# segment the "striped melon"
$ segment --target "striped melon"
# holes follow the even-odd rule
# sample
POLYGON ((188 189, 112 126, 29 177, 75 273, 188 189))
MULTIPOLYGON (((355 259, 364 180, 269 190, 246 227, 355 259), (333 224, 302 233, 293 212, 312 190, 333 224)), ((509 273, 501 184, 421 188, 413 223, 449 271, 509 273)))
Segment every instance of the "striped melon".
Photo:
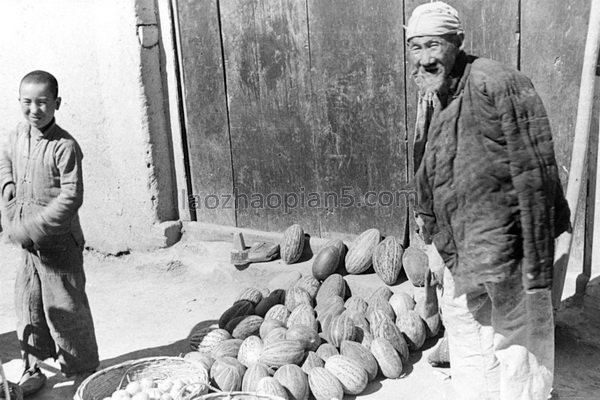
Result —
POLYGON ((393 236, 389 236, 377 245, 373 253, 373 266, 376 273, 386 285, 392 285, 397 281, 402 268, 402 263, 403 247, 397 239, 393 236))
POLYGON ((186 354, 183 358, 195 363, 199 364, 203 366, 205 370, 210 371, 211 366, 214 362, 214 358, 208 353, 202 353, 197 351, 193 351, 186 354))
POLYGON ((378 365, 376 359, 370 351, 370 349, 354 341, 343 341, 340 346, 340 354, 356 361, 367 373, 369 383, 376 378, 378 370, 378 365))
POLYGON ((302 365, 302 369, 307 375, 313 368, 318 367, 324 367, 324 361, 313 351, 309 351, 305 360, 302 365))
POLYGON ((304 289, 300 287, 292 287, 286 291, 285 305, 290 312, 294 310, 298 306, 303 304, 312 306, 313 301, 309 293, 304 289))
POLYGON ((277 319, 265 319, 261 325, 259 329, 259 336, 263 341, 266 337, 273 329, 282 327, 285 328, 285 324, 279 320, 277 319))
POLYGON ((342 355, 334 355, 329 357, 325 363, 325 369, 333 374, 341 383, 344 393, 352 395, 358 395, 364 391, 368 382, 368 375, 364 368, 360 366, 357 362, 350 358, 342 355))
POLYGON ((315 367, 308 372, 308 382, 311 391, 316 400, 342 400, 344 392, 340 382, 333 374, 323 367, 315 367))
POLYGON ((243 290, 240 293, 237 298, 236 301, 244 300, 248 300, 249 301, 255 306, 263 299, 263 295, 261 291, 259 289, 252 287, 248 287, 243 290))
POLYGON ((333 355, 339 355, 339 352, 337 348, 333 345, 329 343, 322 343, 317 350, 316 353, 323 361, 327 361, 327 359, 333 355))
POLYGON ((309 396, 310 391, 307 376, 298 365, 290 364, 281 367, 275 372, 273 376, 286 390, 289 400, 307 400, 309 396))
POLYGON ((222 341, 215 346, 212 351, 211 355, 215 360, 219 359, 223 357, 228 357, 237 358, 241 345, 243 341, 240 339, 228 339, 222 341))
POLYGON ((250 336, 254 335, 258 335, 260 327, 263 322, 263 318, 259 316, 255 315, 249 315, 251 316, 241 317, 243 318, 235 327, 232 331, 232 336, 237 339, 245 339, 250 336))
POLYGON ((334 317, 331 322, 328 328, 329 330, 329 342, 338 348, 344 340, 354 340, 355 334, 355 326, 354 322, 350 316, 343 313, 339 315, 334 317))
POLYGON ((303 277, 297 282, 296 282, 295 286, 303 289, 307 291, 310 296, 312 300, 314 300, 319 289, 321 284, 315 277, 309 274, 303 277))
POLYGON ((300 258, 304 249, 305 237, 304 231, 300 225, 295 224, 287 228, 280 243, 280 251, 281 259, 287 264, 291 264, 297 262, 300 258))
POLYGON ((400 328, 389 319, 383 319, 378 325, 373 326, 372 333, 374 337, 381 337, 387 339, 392 345, 399 354, 403 362, 407 361, 409 357, 409 346, 400 328))
POLYGON ((318 333, 315 329, 304 325, 294 325, 286 331, 285 339, 294 340, 298 340, 304 345, 305 349, 311 351, 315 351, 319 347, 321 343, 321 339, 318 333))
POLYGON ((237 358, 244 366, 249 367, 257 363, 263 347, 263 341, 257 336, 248 336, 242 343, 239 349, 238 353, 237 358))
POLYGON ((267 311, 264 318, 265 320, 270 319, 275 319, 279 320, 285 325, 290 314, 290 312, 284 304, 277 304, 267 311))
POLYGON ((401 315, 406 314, 410 310, 415 309, 415 302, 412 297, 408 294, 403 292, 399 292, 394 294, 389 300, 389 302, 397 318, 401 315))
POLYGON ((266 343, 259 358, 259 361, 269 367, 278 368, 287 364, 294 364, 298 365, 301 364, 305 356, 305 349, 303 344, 297 340, 289 340, 285 339, 279 341, 266 343))
POLYGON ((346 300, 345 305, 345 309, 351 311, 355 311, 361 313, 366 314, 368 306, 368 304, 365 299, 359 296, 351 296, 346 300))
POLYGON ((256 392, 258 383, 262 378, 270 376, 268 368, 263 364, 257 363, 249 366, 244 376, 242 382, 242 391, 251 392, 256 392))
POLYGON ((198 351, 205 353, 211 353, 216 346, 221 342, 228 339, 233 339, 230 333, 224 329, 213 329, 205 335, 201 341, 198 346, 198 351))
POLYGON ((265 345, 283 340, 286 336, 287 328, 283 327, 278 327, 280 328, 275 328, 273 329, 267 334, 263 340, 263 344, 265 345))
POLYGON ((271 377, 264 377, 257 383, 256 392, 257 395, 273 396, 288 400, 288 396, 285 389, 275 378, 271 377))
POLYGON ((410 310, 407 314, 400 317, 396 320, 396 324, 405 337, 408 344, 409 349, 413 350, 417 350, 421 348, 426 340, 427 334, 426 325, 419 315, 415 310, 410 310))
POLYGON ((331 274, 328 278, 324 280, 319 289, 316 296, 316 301, 317 305, 324 300, 333 296, 339 296, 345 299, 346 287, 346 282, 340 274, 331 274))
POLYGON ((345 257, 345 266, 348 273, 353 274, 359 274, 367 270, 372 264, 372 258, 375 248, 379 243, 381 239, 380 231, 376 229, 370 229, 357 236, 345 257))
POLYGON ((375 358, 383 375, 387 378, 396 379, 400 377, 402 373, 403 367, 400 355, 395 350, 388 340, 380 337, 381 338, 375 338, 371 344, 371 352, 375 358))
POLYGON ((212 366, 210 372, 211 378, 216 386, 221 390, 226 392, 231 391, 238 391, 241 389, 242 381, 246 369, 237 359, 230 357, 223 357, 216 360, 212 366))

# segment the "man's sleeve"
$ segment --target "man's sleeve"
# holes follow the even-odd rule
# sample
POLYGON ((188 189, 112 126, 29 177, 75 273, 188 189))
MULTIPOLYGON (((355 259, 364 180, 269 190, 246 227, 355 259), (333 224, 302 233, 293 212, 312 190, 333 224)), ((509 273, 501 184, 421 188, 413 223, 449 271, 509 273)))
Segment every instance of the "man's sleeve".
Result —
POLYGON ((75 141, 66 141, 58 145, 55 156, 55 160, 60 176, 60 194, 55 198, 38 214, 24 221, 24 228, 30 238, 36 243, 41 243, 49 236, 63 234, 69 232, 72 219, 82 204, 83 200, 82 155, 80 148, 75 141))

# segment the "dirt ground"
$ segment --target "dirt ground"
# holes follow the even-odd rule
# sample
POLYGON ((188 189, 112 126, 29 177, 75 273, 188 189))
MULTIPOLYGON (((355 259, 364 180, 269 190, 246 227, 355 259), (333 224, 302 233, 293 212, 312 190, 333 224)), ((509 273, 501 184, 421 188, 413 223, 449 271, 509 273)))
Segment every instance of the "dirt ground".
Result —
MULTIPOLYGON (((222 312, 229 307, 239 292, 247 286, 265 286, 274 289, 272 279, 282 273, 310 273, 311 260, 288 266, 279 261, 261 264, 253 264, 245 270, 238 270, 228 262, 231 243, 199 241, 185 234, 183 239, 171 248, 143 253, 135 253, 114 257, 91 252, 85 254, 88 293, 95 321, 102 368, 132 359, 164 355, 179 355, 190 350, 187 338, 194 325, 213 325, 222 312)), ((600 398, 600 352, 597 348, 573 339, 567 328, 557 328, 555 388, 561 400, 591 400, 600 398)), ((362 399, 392 399, 415 400, 427 399, 454 400, 449 369, 431 367, 426 360, 436 341, 429 340, 423 351, 412 355, 407 375, 403 379, 375 381, 358 397, 362 399)), ((19 250, 7 244, 0 244, 0 355, 9 380, 17 381, 21 373, 20 355, 16 337, 14 309, 12 297, 15 273, 19 257, 19 250)), ((45 367, 49 379, 43 391, 30 399, 39 400, 71 399, 75 391, 72 381, 67 380, 58 372, 54 363, 47 361, 45 367)), ((382 283, 375 274, 346 277, 352 293, 366 295, 382 283)), ((393 291, 411 291, 410 283, 406 281, 393 287, 393 291)))

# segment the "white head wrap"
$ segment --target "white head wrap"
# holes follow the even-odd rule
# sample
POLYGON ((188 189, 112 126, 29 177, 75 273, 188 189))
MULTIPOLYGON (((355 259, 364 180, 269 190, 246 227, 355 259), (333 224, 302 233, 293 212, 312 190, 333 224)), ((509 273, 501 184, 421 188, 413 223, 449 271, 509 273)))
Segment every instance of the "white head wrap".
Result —
POLYGON ((463 33, 463 28, 456 9, 441 1, 435 1, 418 6, 413 12, 406 27, 406 39, 407 41, 414 37, 423 36, 437 36, 446 34, 459 33, 463 33))

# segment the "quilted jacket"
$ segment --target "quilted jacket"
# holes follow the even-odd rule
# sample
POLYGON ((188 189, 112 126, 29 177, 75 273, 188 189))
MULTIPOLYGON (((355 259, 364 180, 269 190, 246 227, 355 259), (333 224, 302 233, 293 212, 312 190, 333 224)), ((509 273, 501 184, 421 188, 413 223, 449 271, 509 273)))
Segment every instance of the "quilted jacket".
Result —
POLYGON ((445 108, 439 107, 434 111, 424 137, 417 137, 415 160, 417 197, 416 211, 424 223, 423 229, 432 240, 457 282, 461 282, 463 291, 483 283, 501 281, 522 264, 525 289, 547 288, 551 286, 555 237, 569 228, 570 213, 558 175, 550 127, 545 109, 530 80, 516 70, 492 60, 468 56, 461 52, 454 69, 458 77, 453 96, 445 108))

